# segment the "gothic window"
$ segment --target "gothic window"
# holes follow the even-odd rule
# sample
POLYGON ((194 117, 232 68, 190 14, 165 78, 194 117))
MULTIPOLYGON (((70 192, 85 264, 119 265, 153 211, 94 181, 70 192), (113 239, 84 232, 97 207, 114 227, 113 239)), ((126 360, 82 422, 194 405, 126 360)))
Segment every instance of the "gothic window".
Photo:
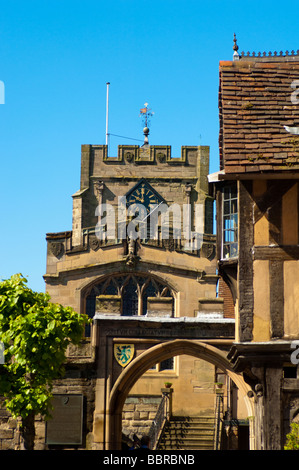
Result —
MULTIPOLYGON (((151 276, 138 273, 139 274, 117 275, 111 275, 92 287, 85 298, 85 310, 87 315, 91 318, 95 315, 96 311, 97 299, 101 299, 101 302, 113 303, 119 305, 119 314, 123 316, 130 316, 145 315, 154 316, 158 314, 160 316, 173 316, 174 312, 174 293, 171 288, 163 282, 151 276)), ((109 314, 109 307, 107 311, 109 314)))

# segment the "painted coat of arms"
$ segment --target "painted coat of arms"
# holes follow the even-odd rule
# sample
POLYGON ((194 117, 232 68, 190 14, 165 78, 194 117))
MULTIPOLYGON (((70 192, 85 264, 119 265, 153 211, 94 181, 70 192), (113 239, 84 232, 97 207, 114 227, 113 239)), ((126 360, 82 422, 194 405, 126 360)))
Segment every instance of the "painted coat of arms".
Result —
POLYGON ((125 367, 130 363, 133 358, 134 354, 134 344, 115 344, 114 347, 114 355, 117 362, 123 367, 125 367))

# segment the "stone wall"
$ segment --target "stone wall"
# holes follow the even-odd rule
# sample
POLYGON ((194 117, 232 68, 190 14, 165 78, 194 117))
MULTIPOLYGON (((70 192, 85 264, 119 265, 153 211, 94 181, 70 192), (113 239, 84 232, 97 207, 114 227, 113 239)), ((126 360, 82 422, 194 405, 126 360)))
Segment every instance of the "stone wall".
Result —
MULTIPOLYGON (((20 428, 21 420, 12 417, 9 411, 5 408, 3 399, 0 399, 0 450, 22 450, 22 439, 20 433, 20 428)), ((35 442, 35 450, 43 450, 46 448, 45 443, 45 423, 42 419, 41 416, 37 416, 35 420, 35 431, 36 435, 35 442)))
POLYGON ((131 395, 127 398, 123 408, 123 419, 122 423, 123 427, 123 436, 125 441, 129 440, 132 441, 135 433, 140 438, 148 433, 152 423, 156 415, 157 410, 162 398, 162 395, 146 396, 131 395))
POLYGON ((14 450, 19 447, 20 440, 19 436, 18 427, 18 423, 16 419, 12 418, 11 414, 5 408, 3 403, 3 399, 1 399, 0 404, 0 450, 14 450))
MULTIPOLYGON (((83 423, 83 441, 82 446, 48 446, 46 443, 46 421, 38 414, 35 419, 35 433, 36 433, 34 450, 62 449, 65 448, 70 449, 74 448, 89 449, 93 449, 93 438, 92 434, 93 426, 93 418, 95 395, 95 378, 91 363, 77 365, 71 364, 66 366, 66 372, 64 377, 54 382, 53 389, 53 394, 83 394, 83 412, 84 416, 83 423)), ((4 405, 3 397, 0 401, 0 450, 18 450, 22 449, 22 440, 20 434, 20 429, 21 419, 14 419, 4 405)))

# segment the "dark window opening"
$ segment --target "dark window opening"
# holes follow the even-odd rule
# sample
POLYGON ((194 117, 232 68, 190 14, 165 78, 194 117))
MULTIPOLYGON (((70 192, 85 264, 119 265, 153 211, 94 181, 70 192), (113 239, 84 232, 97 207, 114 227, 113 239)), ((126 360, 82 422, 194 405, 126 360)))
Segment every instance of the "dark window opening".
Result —
POLYGON ((160 371, 169 370, 173 370, 174 368, 174 358, 170 358, 165 360, 160 363, 160 371))
POLYGON ((131 316, 138 315, 138 298, 137 287, 132 278, 131 278, 128 284, 125 286, 123 296, 122 311, 122 315, 127 316, 131 316))
POLYGON ((117 295, 118 293, 117 287, 116 286, 113 282, 112 279, 109 284, 105 289, 105 295, 117 295))
MULTIPOLYGON (((96 295, 94 294, 90 294, 86 299, 86 314, 89 318, 93 318, 95 311, 96 299, 96 295)), ((89 324, 85 326, 85 335, 86 337, 90 337, 91 331, 91 325, 89 324)))
POLYGON ((287 366, 283 368, 283 374, 284 378, 297 378, 297 367, 295 366, 287 366))

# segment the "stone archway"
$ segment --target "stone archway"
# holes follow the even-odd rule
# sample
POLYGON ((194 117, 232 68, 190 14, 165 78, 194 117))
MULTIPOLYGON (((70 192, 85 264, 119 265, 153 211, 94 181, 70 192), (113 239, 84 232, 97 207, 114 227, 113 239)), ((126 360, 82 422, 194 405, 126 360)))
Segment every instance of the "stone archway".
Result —
POLYGON ((155 362, 164 360, 174 356, 183 355, 183 354, 197 357, 213 364, 225 371, 238 387, 245 400, 249 416, 254 416, 254 409, 253 404, 246 394, 250 388, 245 382, 240 374, 234 373, 224 352, 206 343, 194 340, 177 339, 156 345, 141 354, 130 363, 123 371, 116 381, 111 391, 109 399, 108 422, 108 437, 107 448, 110 450, 119 450, 121 446, 122 413, 123 405, 130 390, 135 383, 155 362))

